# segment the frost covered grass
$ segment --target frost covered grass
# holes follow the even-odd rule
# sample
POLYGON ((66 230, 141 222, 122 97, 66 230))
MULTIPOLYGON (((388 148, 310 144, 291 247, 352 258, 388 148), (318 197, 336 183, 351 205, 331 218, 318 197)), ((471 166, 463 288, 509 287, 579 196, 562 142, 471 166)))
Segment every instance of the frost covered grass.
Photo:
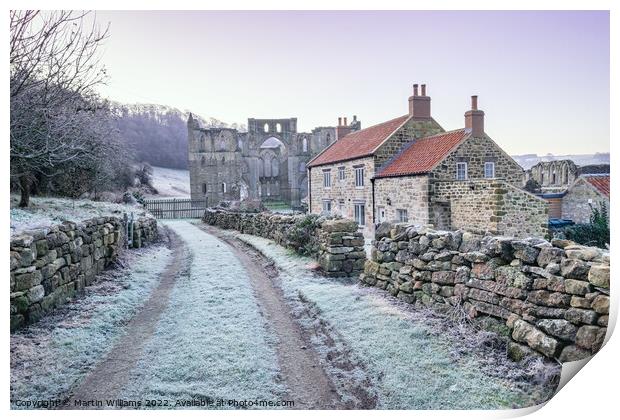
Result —
MULTIPOLYGON (((316 275, 306 268, 312 260, 298 256, 266 239, 235 232, 235 236, 252 245, 274 261, 280 270, 281 284, 287 298, 298 306, 300 299, 313 306, 316 314, 343 343, 337 344, 351 349, 352 357, 362 362, 377 398, 377 407, 387 409, 500 409, 524 407, 536 404, 550 397, 554 391, 548 385, 531 380, 533 366, 524 366, 508 361, 489 334, 460 325, 456 329, 426 311, 415 311, 378 290, 360 287, 356 282, 329 279, 316 275)), ((362 378, 359 371, 354 371, 348 380, 362 382, 362 378)), ((325 343, 315 342, 320 353, 330 353, 328 348, 320 348, 325 343)))
POLYGON ((152 186, 159 192, 155 195, 147 195, 151 198, 168 197, 189 198, 190 194, 190 187, 189 170, 173 169, 153 166, 152 186))
POLYGON ((11 334, 11 400, 45 400, 65 397, 106 354, 125 331, 124 327, 146 300, 153 289, 159 282, 160 276, 171 257, 170 251, 164 246, 154 246, 129 252, 123 264, 132 269, 117 268, 103 273, 95 285, 87 287, 85 296, 77 298, 53 312, 37 323, 11 334))
POLYGON ((278 370, 274 338, 261 314, 247 274, 229 247, 186 221, 168 221, 164 223, 178 234, 187 245, 191 253, 190 271, 179 278, 171 293, 170 302, 157 325, 155 332, 136 368, 130 374, 130 386, 121 397, 129 399, 168 399, 173 401, 200 398, 248 400, 254 398, 273 400, 281 398, 285 390, 278 382, 278 370))
POLYGON ((11 235, 16 234, 25 230, 44 228, 66 221, 78 222, 84 220, 96 217, 116 215, 120 216, 125 212, 129 213, 133 212, 138 215, 146 212, 142 207, 107 202, 53 197, 31 197, 30 202, 30 207, 26 208, 17 208, 19 200, 17 196, 11 195, 10 223, 11 235))

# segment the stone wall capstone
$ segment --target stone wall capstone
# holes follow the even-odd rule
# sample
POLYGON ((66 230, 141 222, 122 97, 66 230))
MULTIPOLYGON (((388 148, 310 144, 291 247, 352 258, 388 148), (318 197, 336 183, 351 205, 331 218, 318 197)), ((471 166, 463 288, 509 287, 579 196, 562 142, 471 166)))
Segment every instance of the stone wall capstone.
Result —
MULTIPOLYGON (((115 260, 125 243, 125 228, 121 217, 99 217, 77 223, 71 222, 64 222, 46 229, 28 231, 12 237, 10 244, 10 311, 11 331, 29 323, 35 322, 52 309, 64 303, 93 282, 96 275, 115 260)), ((133 247, 140 247, 157 238, 157 221, 151 217, 140 217, 134 222, 133 247)))
POLYGON ((601 249, 581 246, 567 240, 519 239, 505 237, 481 236, 461 231, 439 231, 403 224, 383 224, 378 228, 369 259, 360 278, 363 283, 384 289, 405 302, 437 307, 446 311, 461 310, 470 320, 484 315, 502 322, 510 331, 510 340, 507 347, 508 355, 517 360, 535 352, 563 361, 573 361, 590 356, 602 346, 607 329, 609 306, 609 254, 601 249))
POLYGON ((298 253, 311 256, 318 259, 319 264, 326 275, 336 277, 357 276, 363 271, 366 255, 364 251, 364 241, 363 234, 358 231, 358 224, 354 221, 346 219, 336 219, 298 214, 292 215, 267 212, 256 213, 210 208, 205 211, 203 221, 207 224, 226 229, 232 229, 247 234, 268 238, 280 245, 294 250, 298 253))

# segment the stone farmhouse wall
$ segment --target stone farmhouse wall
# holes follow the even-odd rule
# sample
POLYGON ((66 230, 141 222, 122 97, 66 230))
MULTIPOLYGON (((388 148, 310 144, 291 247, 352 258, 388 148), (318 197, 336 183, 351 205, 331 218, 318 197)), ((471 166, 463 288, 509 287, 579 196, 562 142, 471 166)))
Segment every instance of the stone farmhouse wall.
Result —
POLYGON ((470 137, 466 140, 447 156, 442 161, 437 167, 433 169, 431 176, 437 179, 446 180, 456 180, 456 166, 457 162, 467 162, 468 174, 468 178, 473 179, 485 179, 484 166, 485 162, 495 162, 495 178, 502 179, 516 187, 521 187, 523 183, 524 171, 522 167, 517 163, 495 143, 492 139, 485 135, 484 137, 470 137))
POLYGON ((372 184, 370 180, 374 175, 375 167, 373 157, 368 157, 337 163, 310 168, 310 212, 314 214, 321 214, 323 210, 323 202, 327 200, 331 201, 332 215, 339 215, 345 218, 354 219, 354 207, 356 203, 363 203, 365 207, 365 214, 363 231, 370 237, 373 231, 372 204, 372 184), (355 187, 355 167, 364 166, 364 187, 355 187), (325 188, 323 182, 323 173, 327 170, 331 173, 331 187, 325 188), (339 180, 339 167, 345 167, 345 180, 339 180))
POLYGON ((437 212, 437 208, 442 206, 443 218, 436 215, 431 215, 431 222, 436 228, 449 230, 456 229, 462 229, 481 234, 489 233, 496 235, 504 235, 518 237, 543 237, 547 234, 548 226, 548 202, 534 195, 513 186, 502 180, 494 179, 492 180, 454 181, 444 182, 436 181, 432 184, 433 196, 433 211, 437 212))
POLYGON ((385 224, 378 229, 371 255, 360 278, 363 283, 383 289, 406 302, 434 307, 448 313, 461 313, 471 320, 482 317, 505 325, 509 332, 508 355, 517 360, 535 352, 563 361, 571 361, 590 356, 601 347, 607 330, 609 307, 610 267, 609 254, 600 249, 580 246, 566 240, 555 240, 551 243, 541 239, 521 240, 503 237, 484 237, 461 231, 437 231, 404 224, 385 224))
POLYGON ((606 205, 609 218, 609 208, 610 202, 609 198, 604 196, 594 189, 588 182, 583 179, 578 179, 567 192, 562 199, 562 218, 570 219, 577 223, 589 223, 592 212, 592 208, 590 207, 589 200, 592 200, 592 206, 596 208, 602 203, 606 205))
MULTIPOLYGON (((93 282, 96 275, 115 260, 125 243, 125 230, 122 219, 118 217, 98 217, 78 223, 67 222, 44 229, 32 231, 12 237, 10 244, 10 310, 11 330, 36 321, 52 309, 64 303, 93 282)), ((134 227, 133 247, 140 247, 157 238, 157 221, 151 217, 141 217, 136 220, 134 227)))
POLYGON ((366 256, 364 249, 364 241, 362 233, 358 231, 358 224, 351 220, 318 218, 308 233, 309 221, 308 216, 302 215, 289 215, 266 212, 258 213, 240 212, 218 209, 207 209, 203 218, 204 223, 226 229, 232 229, 244 233, 270 239, 282 246, 292 249, 299 253, 309 254, 318 259, 319 265, 326 275, 336 277, 358 276, 363 270, 366 256))
POLYGON ((392 222, 399 222, 398 209, 407 210, 408 223, 423 225, 430 223, 430 196, 429 191, 430 185, 428 176, 424 175, 418 176, 407 176, 401 177, 379 178, 375 179, 376 223, 385 221, 392 222), (380 220, 380 214, 381 210, 385 210, 385 220, 380 220))

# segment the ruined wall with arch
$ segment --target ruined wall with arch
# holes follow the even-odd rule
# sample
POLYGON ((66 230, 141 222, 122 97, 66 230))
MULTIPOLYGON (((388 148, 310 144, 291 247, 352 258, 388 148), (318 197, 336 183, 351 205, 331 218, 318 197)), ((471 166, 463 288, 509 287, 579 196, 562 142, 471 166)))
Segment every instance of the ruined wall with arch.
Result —
POLYGON ((576 164, 571 160, 556 160, 558 161, 540 162, 527 171, 525 181, 532 179, 540 184, 542 192, 560 192, 564 191, 575 181, 579 174, 579 170, 576 164))
POLYGON ((325 148, 336 140, 336 127, 318 127, 309 132, 297 132, 297 118, 275 119, 248 119, 247 132, 226 128, 201 128, 198 122, 190 117, 188 121, 188 146, 191 194, 192 199, 200 199, 206 196, 210 205, 214 205, 224 200, 237 200, 245 198, 284 202, 295 208, 299 207, 307 195, 306 163, 325 148), (224 182, 227 188, 221 188, 224 182))

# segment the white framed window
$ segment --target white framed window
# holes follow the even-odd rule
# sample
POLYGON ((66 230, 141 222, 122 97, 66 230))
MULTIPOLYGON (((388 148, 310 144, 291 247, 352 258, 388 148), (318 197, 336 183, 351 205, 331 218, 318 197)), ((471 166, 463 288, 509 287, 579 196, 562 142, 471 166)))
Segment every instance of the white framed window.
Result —
POLYGON ((365 203, 354 203, 354 212, 355 220, 358 224, 360 226, 364 226, 365 224, 365 203))
POLYGON ((338 177, 339 181, 343 181, 345 178, 345 167, 343 166, 339 167, 338 168, 338 177))
POLYGON ((355 172, 355 185, 358 189, 359 188, 364 186, 364 168, 365 167, 361 166, 360 167, 356 167, 354 168, 355 172))
POLYGON ((399 222, 404 223, 408 222, 408 213, 407 209, 398 209, 396 210, 397 214, 397 217, 399 222))
POLYGON ((468 178, 468 173, 467 162, 457 162, 456 167, 456 179, 459 180, 467 180, 468 178))
POLYGON ((378 222, 381 223, 385 222, 386 220, 386 214, 385 207, 380 207, 382 206, 378 207, 378 222))
POLYGON ((495 178, 495 163, 493 162, 485 162, 484 167, 484 177, 487 178, 495 178))
POLYGON ((331 171, 329 170, 324 170, 323 173, 323 180, 324 188, 330 188, 331 186, 331 171))
POLYGON ((331 213, 331 200, 324 200, 323 203, 323 212, 327 213, 331 213))

